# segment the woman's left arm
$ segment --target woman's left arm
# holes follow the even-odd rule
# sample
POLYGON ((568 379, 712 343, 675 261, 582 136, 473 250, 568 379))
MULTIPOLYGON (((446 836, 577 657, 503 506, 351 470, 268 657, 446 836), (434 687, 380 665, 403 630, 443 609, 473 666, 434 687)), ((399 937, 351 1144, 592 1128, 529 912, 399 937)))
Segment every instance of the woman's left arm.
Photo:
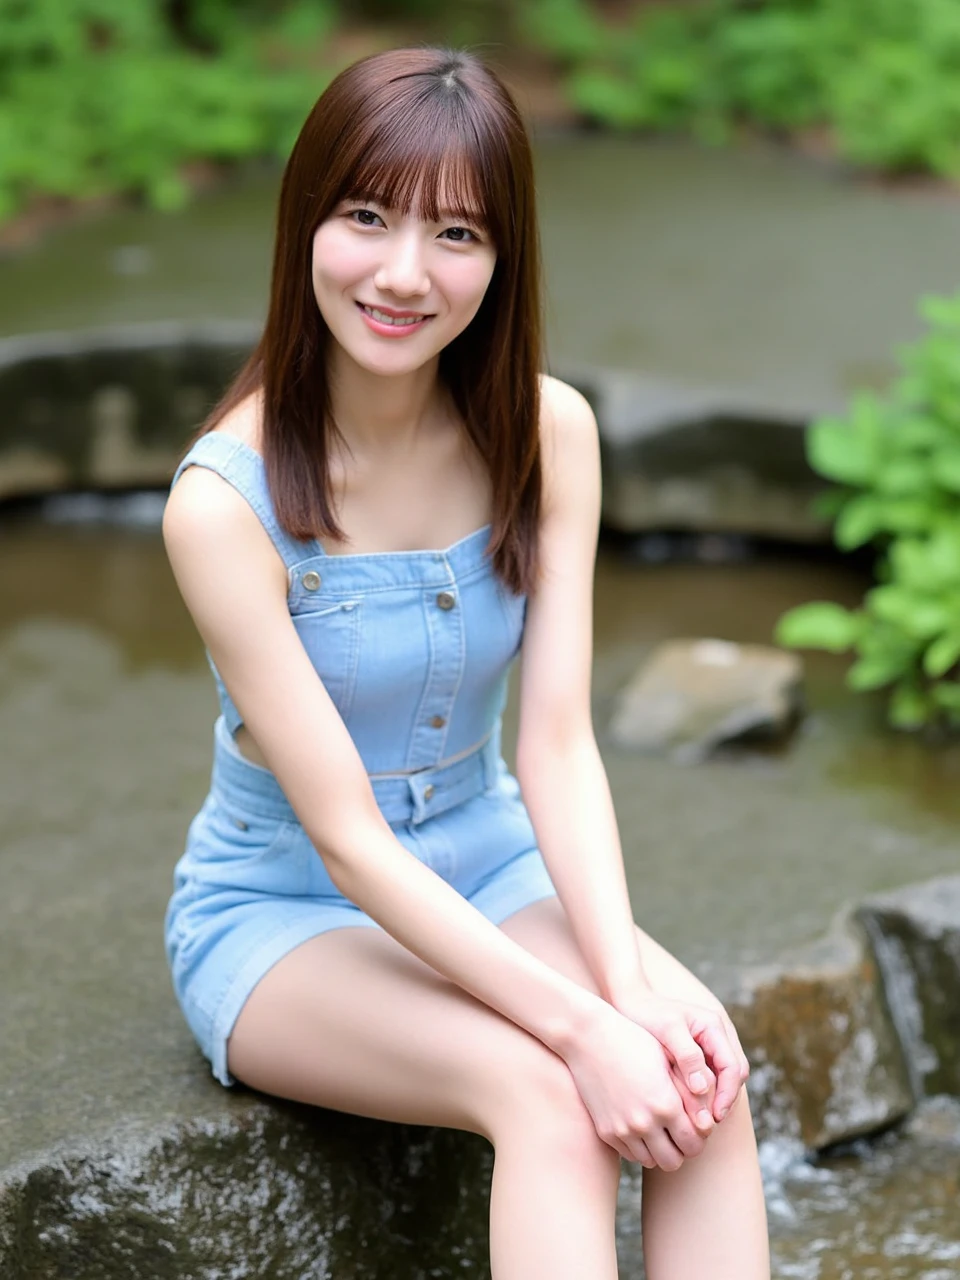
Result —
POLYGON ((731 1024, 710 1011, 656 998, 646 978, 631 909, 616 819, 606 774, 593 731, 590 700, 592 653, 593 574, 600 514, 600 465, 597 427, 591 408, 578 392, 552 378, 543 379, 542 443, 544 476, 544 503, 540 540, 541 577, 528 602, 522 655, 517 774, 543 856, 581 951, 605 999, 656 1035, 688 1081, 708 1063, 717 1076, 716 1117, 738 1094, 747 1066, 731 1024))

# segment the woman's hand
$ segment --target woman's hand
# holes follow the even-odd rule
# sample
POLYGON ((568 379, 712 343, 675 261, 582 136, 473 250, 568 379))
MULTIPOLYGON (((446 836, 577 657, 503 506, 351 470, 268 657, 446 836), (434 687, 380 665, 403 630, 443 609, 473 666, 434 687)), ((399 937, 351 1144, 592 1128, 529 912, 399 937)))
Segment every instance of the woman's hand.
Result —
POLYGON ((586 1029, 563 1055, 599 1136, 626 1159, 668 1171, 678 1170, 685 1158, 696 1156, 703 1150, 706 1135, 713 1123, 709 1111, 704 1111, 703 1099, 695 1099, 681 1080, 675 1078, 666 1052, 654 1036, 609 1005, 603 1005, 586 1029))
POLYGON ((725 1118, 749 1076, 749 1066, 732 1023, 724 1010, 660 997, 650 991, 617 1003, 620 1012, 655 1037, 692 1093, 702 1097, 708 1093, 715 1078, 716 1091, 712 1104, 713 1115, 718 1123, 725 1118))

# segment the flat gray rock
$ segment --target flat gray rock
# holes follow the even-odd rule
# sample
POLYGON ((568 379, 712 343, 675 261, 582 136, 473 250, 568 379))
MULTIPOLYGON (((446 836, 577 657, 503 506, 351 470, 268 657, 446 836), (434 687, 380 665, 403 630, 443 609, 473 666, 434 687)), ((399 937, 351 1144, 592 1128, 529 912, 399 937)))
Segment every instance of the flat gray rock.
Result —
POLYGON ((610 735, 619 746, 668 755, 684 763, 700 760, 721 744, 748 736, 777 737, 786 733, 798 714, 802 693, 802 663, 797 655, 767 646, 738 644, 716 639, 673 640, 658 647, 618 696, 609 727, 610 735))

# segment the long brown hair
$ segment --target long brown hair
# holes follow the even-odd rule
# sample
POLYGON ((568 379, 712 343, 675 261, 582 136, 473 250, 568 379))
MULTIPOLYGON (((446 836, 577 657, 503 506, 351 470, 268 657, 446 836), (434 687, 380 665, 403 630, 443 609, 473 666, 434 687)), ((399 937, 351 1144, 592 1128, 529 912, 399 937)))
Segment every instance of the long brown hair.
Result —
POLYGON ((498 256, 482 305, 466 329, 440 353, 440 375, 489 473, 494 498, 490 549, 497 575, 516 592, 529 591, 535 582, 542 483, 538 424, 541 347, 540 260, 530 143, 514 100, 498 77, 472 54, 442 49, 410 47, 366 57, 340 73, 319 98, 298 136, 284 173, 280 193, 269 309, 263 334, 251 356, 203 426, 204 433, 253 392, 263 391, 262 445, 268 482, 279 522, 294 538, 344 537, 334 513, 328 462, 332 421, 324 358, 331 337, 314 298, 310 268, 313 233, 343 199, 366 198, 406 213, 417 203, 417 216, 435 221, 452 188, 463 203, 459 216, 478 203, 498 256))

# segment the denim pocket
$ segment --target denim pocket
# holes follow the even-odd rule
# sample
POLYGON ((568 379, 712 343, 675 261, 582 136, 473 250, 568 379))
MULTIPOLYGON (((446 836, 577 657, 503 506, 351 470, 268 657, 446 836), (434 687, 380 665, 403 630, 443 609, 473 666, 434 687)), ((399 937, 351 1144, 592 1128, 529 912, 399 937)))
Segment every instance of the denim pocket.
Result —
POLYGON ((206 886, 251 892, 298 895, 307 891, 306 860, 297 837, 302 830, 298 822, 267 817, 248 808, 245 804, 230 797, 216 795, 208 799, 202 822, 187 853, 193 878, 206 886))
POLYGON ((360 649, 361 619, 362 601, 350 598, 321 608, 291 612, 292 620, 307 654, 342 719, 346 721, 352 709, 360 649))

